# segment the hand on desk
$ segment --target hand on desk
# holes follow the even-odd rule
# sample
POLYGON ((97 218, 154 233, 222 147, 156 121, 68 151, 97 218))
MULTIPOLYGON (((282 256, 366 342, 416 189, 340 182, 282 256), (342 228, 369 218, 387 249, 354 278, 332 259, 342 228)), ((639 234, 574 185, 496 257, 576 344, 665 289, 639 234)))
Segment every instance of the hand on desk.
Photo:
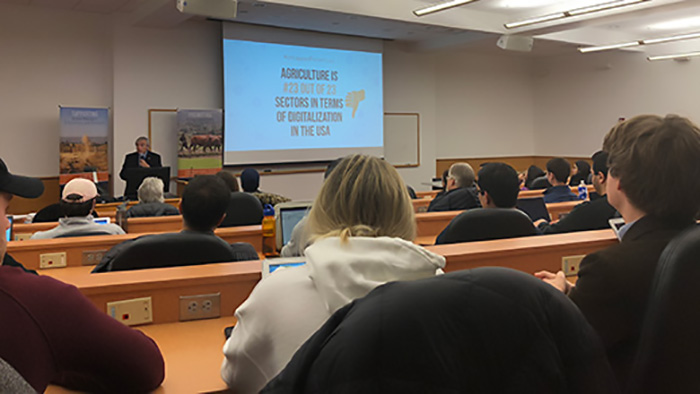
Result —
POLYGON ((557 289, 567 295, 575 285, 568 281, 567 281, 563 271, 560 271, 555 274, 548 271, 541 271, 534 274, 534 276, 551 285, 557 289))
POLYGON ((548 223, 548 221, 544 219, 540 219, 536 221, 532 224, 536 227, 538 227, 543 223, 548 223))
POLYGON ((141 159, 140 160, 139 162, 141 167, 150 168, 150 166, 145 160, 141 159))

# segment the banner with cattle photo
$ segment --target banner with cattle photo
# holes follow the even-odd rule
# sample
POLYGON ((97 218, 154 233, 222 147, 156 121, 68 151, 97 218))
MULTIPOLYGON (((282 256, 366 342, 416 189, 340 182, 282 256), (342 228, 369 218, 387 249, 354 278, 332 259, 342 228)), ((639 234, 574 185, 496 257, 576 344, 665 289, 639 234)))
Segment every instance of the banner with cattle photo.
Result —
POLYGON ((178 109, 177 114, 178 149, 178 178, 188 179, 200 174, 214 174, 222 169, 222 153, 223 149, 222 130, 223 113, 221 109, 209 110, 196 110, 178 109))
POLYGON ((108 182, 109 178, 108 158, 109 112, 108 108, 90 108, 60 107, 60 148, 59 181, 62 186, 73 178, 80 177, 90 179, 97 183, 108 182))

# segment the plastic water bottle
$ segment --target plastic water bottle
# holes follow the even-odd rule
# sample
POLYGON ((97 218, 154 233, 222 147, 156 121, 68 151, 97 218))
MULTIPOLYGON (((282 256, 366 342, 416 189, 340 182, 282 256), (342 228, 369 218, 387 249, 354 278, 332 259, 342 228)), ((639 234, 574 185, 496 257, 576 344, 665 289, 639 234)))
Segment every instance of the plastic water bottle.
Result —
POLYGON ((266 256, 276 256, 275 229, 275 222, 274 209, 271 204, 266 204, 263 211, 262 229, 263 243, 263 254, 266 256))
POLYGON ((583 180, 582 179, 580 183, 578 186, 578 199, 581 200, 586 200, 588 197, 588 189, 583 180))

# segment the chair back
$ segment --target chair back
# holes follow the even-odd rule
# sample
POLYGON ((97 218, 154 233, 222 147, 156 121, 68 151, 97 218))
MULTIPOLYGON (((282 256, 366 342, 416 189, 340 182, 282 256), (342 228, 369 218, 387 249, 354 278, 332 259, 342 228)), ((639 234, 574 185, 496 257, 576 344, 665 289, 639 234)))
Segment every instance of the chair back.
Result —
POLYGON ((227 227, 262 224, 263 208, 259 199, 249 193, 241 192, 232 192, 230 202, 226 212, 226 216, 219 227, 227 227))
POLYGON ((700 309, 695 304, 700 298, 700 229, 696 227, 680 235, 670 242, 660 257, 650 295, 634 366, 626 392, 643 394, 660 393, 700 393, 700 341, 697 336, 700 331, 700 309))
POLYGON ((546 176, 542 176, 533 180, 531 184, 530 190, 535 190, 546 189, 552 186, 550 182, 548 180, 546 176))
POLYGON ((60 205, 60 203, 55 203, 47 206, 38 211, 32 219, 32 223, 57 222, 62 215, 60 205))
POLYGON ((536 235, 537 231, 529 217, 524 213, 517 209, 493 208, 478 208, 465 211, 454 218, 437 239, 436 244, 444 244, 512 238, 525 236, 536 235))
MULTIPOLYGON (((223 262, 229 262, 241 260, 241 255, 230 245, 223 240, 210 234, 206 234, 190 232, 182 232, 180 233, 172 233, 149 235, 140 237, 128 242, 127 246, 114 258, 111 267, 112 271, 194 265, 223 262)), ((249 246, 250 255, 254 260, 258 256, 251 244, 236 244, 237 246, 244 245, 249 246)))
POLYGON ((531 275, 505 268, 487 267, 455 272, 423 280, 392 282, 375 289, 366 296, 337 311, 296 353, 286 367, 262 392, 267 394, 296 393, 433 393, 442 394, 467 393, 496 394, 539 393, 613 394, 617 392, 617 384, 598 336, 575 305, 564 295, 531 275))

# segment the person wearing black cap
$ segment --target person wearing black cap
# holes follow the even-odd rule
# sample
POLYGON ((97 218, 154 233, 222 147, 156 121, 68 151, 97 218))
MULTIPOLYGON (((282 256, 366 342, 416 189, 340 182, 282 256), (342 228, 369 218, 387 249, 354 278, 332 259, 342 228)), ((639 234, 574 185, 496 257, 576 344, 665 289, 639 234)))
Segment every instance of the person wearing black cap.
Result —
MULTIPOLYGON (((80 391, 97 392, 148 392, 159 386, 164 378, 164 361, 156 344, 144 334, 128 327, 108 316, 80 293, 75 287, 46 276, 30 275, 15 267, 0 266, 0 315, 3 319, 0 325, 0 358, 11 366, 38 392, 44 392, 49 384, 56 384, 80 391)), ((9 174, 4 162, 0 158, 0 231, 6 231, 9 225, 6 212, 13 195, 28 198, 36 198, 42 194, 44 188, 41 180, 9 174)), ((6 254, 7 241, 0 236, 0 258, 6 254)))
POLYGON ((291 199, 272 193, 264 192, 259 190, 260 175, 256 169, 248 168, 241 173, 241 185, 244 191, 252 194, 258 198, 263 205, 269 204, 273 206, 279 203, 292 201, 291 199))

